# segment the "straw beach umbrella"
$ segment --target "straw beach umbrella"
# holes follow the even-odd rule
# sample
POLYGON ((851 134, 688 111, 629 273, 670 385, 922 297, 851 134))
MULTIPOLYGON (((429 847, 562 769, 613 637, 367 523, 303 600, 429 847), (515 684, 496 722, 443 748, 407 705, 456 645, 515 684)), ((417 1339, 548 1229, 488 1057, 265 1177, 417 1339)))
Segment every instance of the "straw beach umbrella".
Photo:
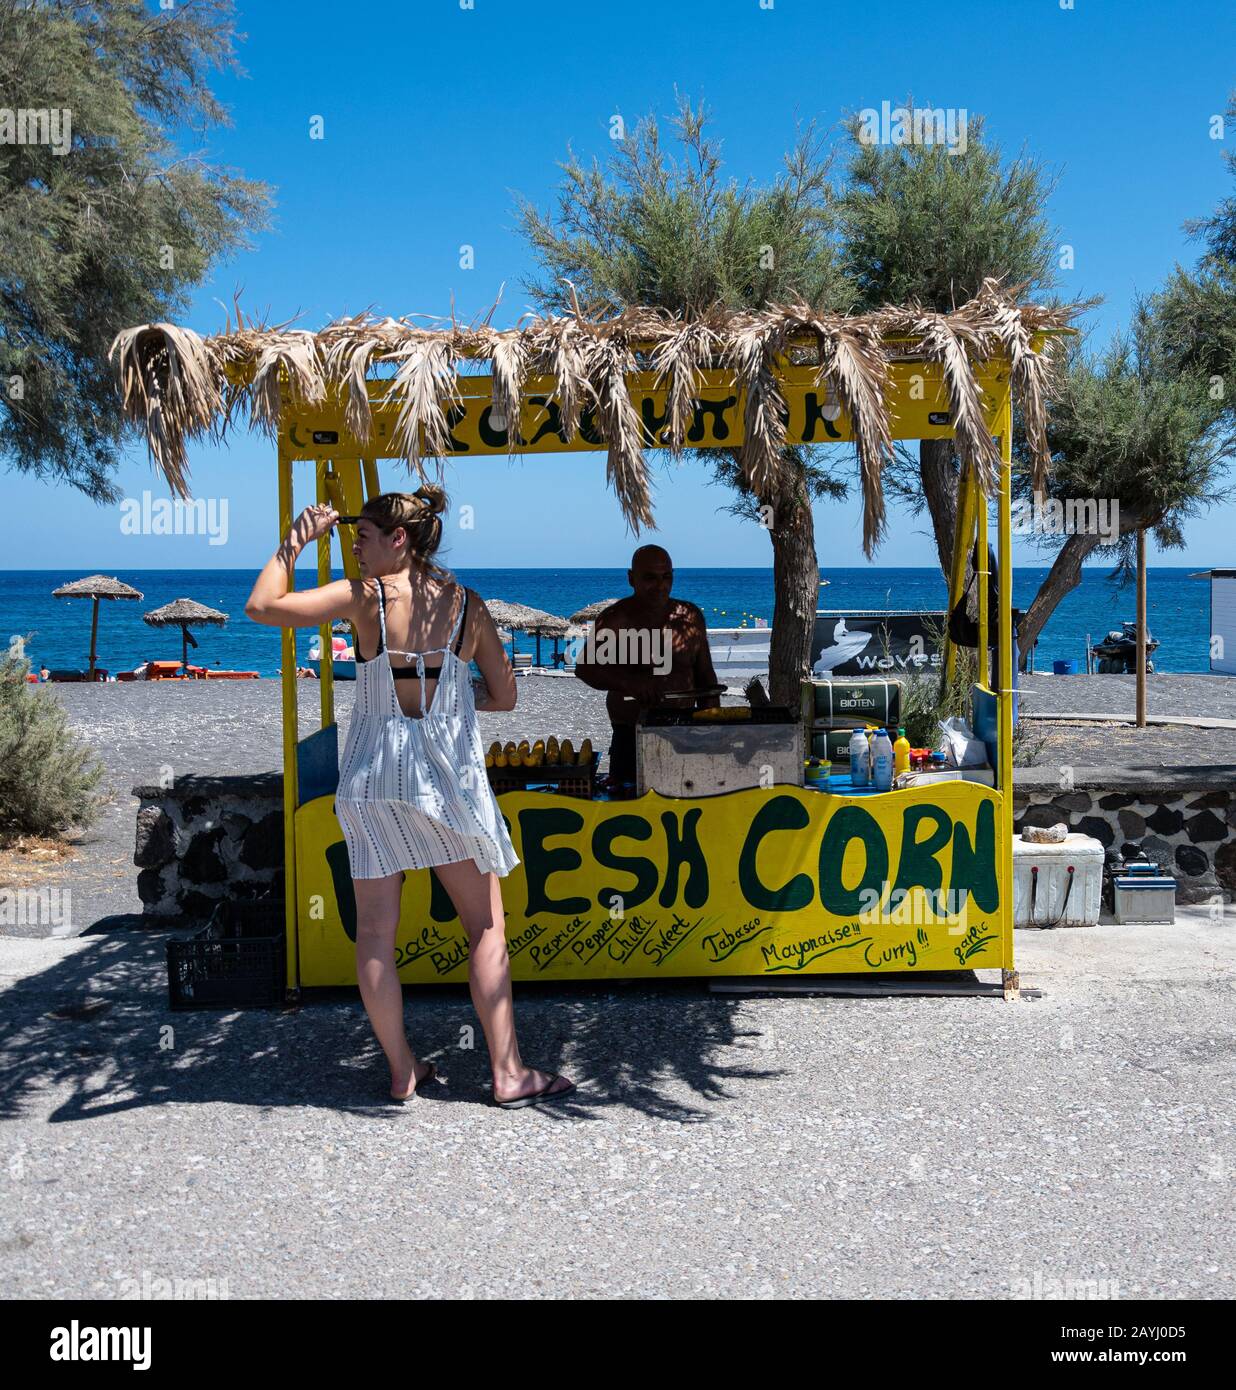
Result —
POLYGON ((514 631, 521 631, 537 637, 536 664, 540 666, 540 636, 560 637, 565 635, 569 625, 565 619, 527 605, 495 599, 483 601, 497 625, 504 626, 514 631))
POLYGON ((54 597, 90 597, 93 601, 89 669, 90 679, 94 680, 97 646, 98 606, 100 599, 121 599, 140 600, 144 596, 141 592, 115 578, 96 574, 67 584, 53 591, 54 597))
POLYGON ((514 662, 514 631, 528 631, 527 624, 553 616, 526 605, 498 599, 482 600, 500 630, 508 629, 505 640, 511 641, 511 658, 514 662))
POLYGON ((620 601, 618 598, 595 601, 569 616, 570 623, 585 624, 596 619, 602 612, 620 601))
POLYGON ((551 618, 553 615, 528 605, 497 599, 484 599, 485 605, 496 624, 518 631, 526 631, 528 624, 551 618))
POLYGON ((566 619, 553 615, 546 615, 533 624, 528 625, 524 630, 536 638, 536 665, 541 666, 540 640, 543 636, 553 639, 555 661, 558 654, 558 642, 573 632, 575 626, 566 619))
POLYGON ((206 625, 223 626, 228 620, 228 615, 187 598, 178 598, 172 602, 143 615, 143 621, 154 627, 179 626, 182 631, 182 665, 187 668, 187 651, 190 643, 196 648, 197 644, 189 632, 189 627, 206 625))

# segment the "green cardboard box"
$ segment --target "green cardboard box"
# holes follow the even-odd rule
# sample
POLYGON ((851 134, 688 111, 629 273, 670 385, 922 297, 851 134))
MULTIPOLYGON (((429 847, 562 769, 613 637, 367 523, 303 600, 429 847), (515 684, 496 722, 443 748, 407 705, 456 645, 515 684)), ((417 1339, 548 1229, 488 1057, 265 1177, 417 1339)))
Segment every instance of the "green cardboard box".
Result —
POLYGON ((900 719, 901 705, 901 682, 897 680, 860 678, 852 680, 830 679, 804 680, 801 687, 802 719, 806 726, 822 726, 835 729, 850 722, 851 727, 864 724, 873 724, 883 727, 896 727, 900 719))

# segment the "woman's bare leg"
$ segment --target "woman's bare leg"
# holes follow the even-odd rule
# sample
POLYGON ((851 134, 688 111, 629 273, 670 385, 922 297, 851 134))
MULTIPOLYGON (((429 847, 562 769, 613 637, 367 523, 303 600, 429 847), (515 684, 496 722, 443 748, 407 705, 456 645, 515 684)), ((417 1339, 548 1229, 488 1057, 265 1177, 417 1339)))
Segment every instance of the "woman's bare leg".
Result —
POLYGON ((400 872, 378 879, 353 879, 357 910, 356 968, 360 992, 373 1029, 391 1068, 391 1094, 405 1097, 428 1072, 428 1065, 419 1063, 412 1052, 405 1030, 402 990, 395 964, 395 944, 404 874, 400 872))
MULTIPOLYGON (((551 1074, 528 1068, 521 1060, 515 1030, 510 970, 499 876, 491 872, 482 874, 472 859, 438 866, 433 869, 454 903, 469 940, 469 984, 473 1003, 479 1017, 490 1054, 496 1099, 509 1100, 543 1089, 550 1084, 551 1074)), ((566 1088, 565 1081, 555 1084, 554 1093, 566 1088)))

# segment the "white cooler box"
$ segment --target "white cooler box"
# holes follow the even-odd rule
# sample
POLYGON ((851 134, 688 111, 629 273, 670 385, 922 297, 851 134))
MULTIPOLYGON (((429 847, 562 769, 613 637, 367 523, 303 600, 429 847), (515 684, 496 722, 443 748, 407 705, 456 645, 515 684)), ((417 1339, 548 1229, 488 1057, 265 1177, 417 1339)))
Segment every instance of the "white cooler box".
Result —
POLYGON ((1014 895, 1014 923, 1015 927, 1094 926, 1099 920, 1104 859, 1104 848, 1098 839, 1079 833, 1069 833, 1063 842, 1055 843, 1028 843, 1016 834, 1013 839, 1014 895), (1073 884, 1069 888, 1070 870, 1073 884))

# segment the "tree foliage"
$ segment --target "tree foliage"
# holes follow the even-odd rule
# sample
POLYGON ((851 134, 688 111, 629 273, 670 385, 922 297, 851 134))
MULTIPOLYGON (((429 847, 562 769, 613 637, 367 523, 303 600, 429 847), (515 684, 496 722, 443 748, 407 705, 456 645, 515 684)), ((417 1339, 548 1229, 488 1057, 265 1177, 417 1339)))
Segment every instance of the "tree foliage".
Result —
MULTIPOLYGON (((1076 339, 1067 349, 1047 426, 1053 457, 1050 494, 1059 499, 1108 499, 1119 506, 1121 534, 1114 544, 1095 547, 1125 568, 1133 563, 1137 529, 1151 528, 1160 547, 1183 548, 1183 521, 1227 497, 1222 475, 1232 455, 1233 431, 1204 377, 1174 371, 1166 359, 1163 329, 1146 303, 1138 306, 1131 330, 1116 334, 1103 353, 1091 356, 1076 339)), ((1024 446, 1018 448, 1015 493, 1030 500, 1024 446)), ((1060 544, 1057 538, 1039 537, 1044 544, 1060 544)))
POLYGON ((129 324, 175 318, 216 261, 248 243, 250 234, 267 223, 268 189, 209 162, 204 151, 183 154, 172 142, 171 131, 198 138, 228 118, 206 83, 212 69, 240 71, 234 55, 231 0, 200 0, 154 11, 138 0, 0 0, 0 92, 9 110, 67 110, 72 147, 60 154, 51 143, 0 143, 0 415, 0 452, 12 467, 66 482, 100 501, 117 500, 111 474, 118 463, 122 425, 107 353, 116 332, 129 324))
MULTIPOLYGON (((1149 302, 1138 304, 1130 331, 1116 335, 1102 354, 1090 354, 1076 341, 1066 349, 1046 429, 1053 458, 1048 495, 1063 504, 1053 523, 1065 516, 1064 504, 1094 503, 1084 527, 1067 534, 1058 529, 1033 534, 1038 544, 1056 552, 1052 565, 1021 625, 1022 651, 1026 653, 1063 597, 1079 582, 1082 562, 1093 556, 1115 560, 1114 580, 1125 583, 1135 573, 1137 532, 1148 529, 1163 549, 1183 549, 1185 520, 1231 495, 1224 478, 1235 448, 1231 417, 1203 375, 1181 370, 1173 360, 1171 336, 1149 302)), ((1014 494, 1034 504, 1030 489, 1025 443, 1015 432, 1014 494)))
POLYGON ((0 845, 20 835, 57 836, 70 829, 87 829, 98 821, 102 803, 96 792, 106 770, 89 746, 81 742, 70 728, 66 711, 49 687, 41 688, 26 681, 31 668, 22 642, 15 642, 0 653, 0 845))
POLYGON ((1000 146, 987 141, 981 116, 968 116, 964 151, 939 143, 871 144, 860 139, 861 120, 855 115, 846 121, 849 143, 844 190, 837 200, 840 267, 855 290, 855 311, 915 301, 932 310, 949 311, 972 297, 988 275, 1002 278, 1009 285, 1027 283, 1027 297, 1034 298, 1055 284, 1055 234, 1044 211, 1057 179, 1044 165, 1024 154, 1007 161, 1000 146))
POLYGON ((705 133, 710 115, 679 95, 677 113, 670 119, 682 152, 676 156, 665 151, 657 118, 648 115, 616 142, 606 169, 594 158, 588 168, 568 149, 554 215, 543 215, 529 200, 517 194, 521 226, 545 273, 524 283, 545 309, 568 313, 573 305, 564 278, 572 281, 589 312, 615 311, 628 304, 660 305, 688 315, 719 303, 727 307, 756 307, 796 294, 824 307, 837 307, 846 297, 831 241, 831 165, 812 126, 785 157, 785 172, 764 186, 722 180, 720 146, 705 133))
MULTIPOLYGON (((833 231, 831 160, 813 126, 808 126, 785 157, 783 172, 766 184, 723 179, 720 146, 707 132, 710 114, 677 93, 677 110, 670 120, 680 152, 667 152, 656 116, 645 116, 615 144, 607 168, 594 158, 588 167, 568 148, 553 214, 543 214, 527 198, 517 195, 521 228, 542 270, 523 284, 543 309, 560 313, 572 311, 572 286, 588 314, 616 312, 628 304, 656 305, 687 316, 717 305, 757 308, 797 296, 825 309, 843 308, 852 296, 838 267, 833 231)), ((845 497, 848 487, 823 449, 787 449, 787 477, 800 479, 803 499, 845 497)), ((685 451, 713 466, 713 480, 740 493, 728 511, 758 520, 760 502, 746 488, 739 468, 731 454, 712 449, 685 451)))
MULTIPOLYGON (((1161 291, 1154 298, 1151 307, 1161 327, 1165 359, 1173 369, 1205 376, 1221 388, 1226 409, 1236 414, 1236 195, 1227 195, 1211 215, 1186 222, 1185 229, 1206 247, 1192 271, 1177 265, 1161 291)), ((1236 93, 1231 94, 1225 120, 1236 125, 1236 93)), ((1225 150, 1222 157, 1230 170, 1236 175, 1236 154, 1225 150)))

